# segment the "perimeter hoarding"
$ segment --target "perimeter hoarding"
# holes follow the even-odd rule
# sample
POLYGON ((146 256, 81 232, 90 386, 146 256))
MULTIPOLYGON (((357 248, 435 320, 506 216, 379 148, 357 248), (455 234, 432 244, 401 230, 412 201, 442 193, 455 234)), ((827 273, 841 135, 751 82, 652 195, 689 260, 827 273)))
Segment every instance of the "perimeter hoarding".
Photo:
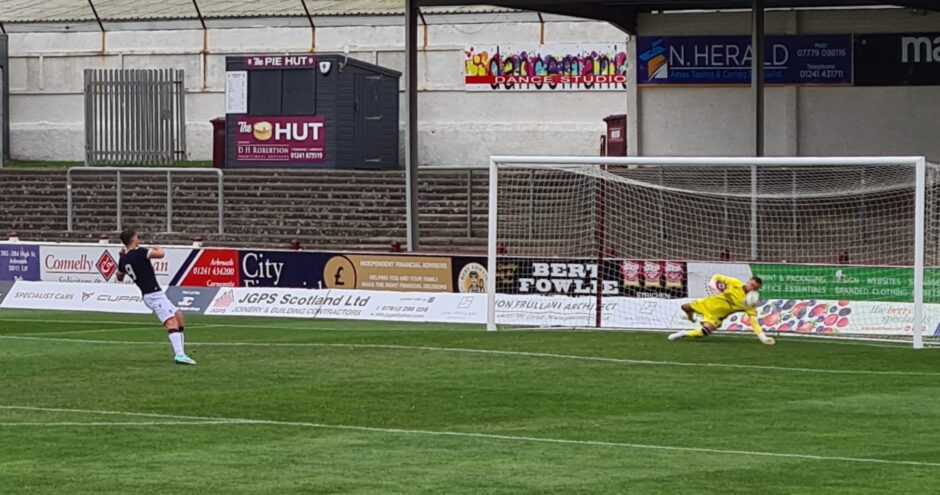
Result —
POLYGON ((370 320, 414 322, 482 323, 486 305, 485 296, 481 294, 475 295, 444 293, 436 294, 361 290, 305 289, 271 288, 242 288, 220 289, 206 311, 206 315, 249 316, 267 316, 296 318, 370 320))
POLYGON ((584 296, 601 294, 607 296, 625 296, 639 298, 658 298, 671 299, 688 297, 687 269, 686 262, 647 260, 605 260, 599 268, 597 260, 579 259, 562 259, 515 258, 507 257, 499 259, 497 269, 497 292, 509 294, 565 294, 573 296, 584 296))
MULTIPOLYGON (((40 265, 40 279, 44 281, 83 283, 110 282, 115 280, 118 269, 118 261, 123 247, 118 245, 41 245, 39 249, 40 265)), ((159 284, 165 286, 169 285, 177 273, 191 261, 191 256, 195 254, 191 248, 168 248, 164 259, 152 260, 159 284)))
POLYGON ((11 244, 0 244, 0 281, 26 280, 31 281, 37 281, 41 279, 40 260, 40 251, 39 246, 35 245, 11 244))
MULTIPOLYGON (((173 288, 168 289, 168 297, 184 312, 191 314, 412 322, 429 322, 483 325, 486 321, 486 294, 395 292, 389 291, 266 288, 260 287, 206 288, 173 288)), ((766 302, 758 311, 761 325, 767 332, 788 332, 808 334, 834 334, 911 335, 912 303, 888 302, 776 299, 766 302)), ((43 310, 92 311, 115 313, 149 314, 136 287, 126 284, 35 282, 0 282, 0 308, 43 310)), ((496 304, 496 320, 499 325, 590 327, 595 325, 597 298, 593 296, 498 294, 496 304)), ((665 330, 686 329, 692 326, 678 308, 692 299, 671 299, 610 296, 602 300, 602 328, 665 330)), ((940 336, 940 304, 925 304, 925 333, 940 336)), ((733 332, 750 332, 746 315, 738 314, 726 319, 721 328, 733 332)))
POLYGON ((0 307, 5 308, 43 310, 83 311, 117 313, 148 314, 150 312, 143 303, 141 294, 135 285, 127 284, 88 283, 84 284, 53 282, 38 282, 16 281, 5 299, 0 302, 0 307))

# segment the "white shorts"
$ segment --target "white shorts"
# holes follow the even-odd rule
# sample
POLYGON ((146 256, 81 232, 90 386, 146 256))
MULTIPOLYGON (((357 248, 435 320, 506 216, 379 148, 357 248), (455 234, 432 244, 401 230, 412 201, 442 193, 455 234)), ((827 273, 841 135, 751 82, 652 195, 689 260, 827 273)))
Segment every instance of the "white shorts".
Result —
POLYGON ((161 291, 152 293, 143 296, 143 301, 147 308, 151 310, 157 317, 161 323, 164 323, 171 318, 176 316, 177 309, 167 297, 164 292, 161 291))

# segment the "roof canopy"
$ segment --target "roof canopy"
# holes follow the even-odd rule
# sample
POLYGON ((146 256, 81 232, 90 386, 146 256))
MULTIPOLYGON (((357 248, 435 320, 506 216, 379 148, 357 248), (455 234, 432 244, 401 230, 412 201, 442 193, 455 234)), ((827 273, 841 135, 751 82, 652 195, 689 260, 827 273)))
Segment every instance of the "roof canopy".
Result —
MULTIPOLYGON (((478 2, 471 0, 410 0, 411 6, 424 7, 485 4, 514 9, 527 10, 578 17, 609 22, 632 34, 636 34, 636 19, 638 14, 659 11, 738 9, 751 9, 754 4, 753 0, 591 0, 585 1, 563 0, 494 0, 478 2)), ((763 0, 764 7, 769 9, 780 8, 869 7, 886 5, 940 11, 940 0, 896 0, 892 1, 874 0, 763 0)))
MULTIPOLYGON (((303 0, 195 0, 173 0, 148 1, 136 0, 25 0, 0 0, 0 22, 8 23, 61 22, 95 22, 92 6, 104 22, 198 19, 196 5, 205 19, 284 17, 305 17, 307 10, 313 17, 340 16, 401 16, 405 13, 406 0, 303 0)), ((426 8, 425 12, 431 14, 461 14, 509 12, 509 9, 483 4, 461 5, 457 3, 452 5, 426 8)))

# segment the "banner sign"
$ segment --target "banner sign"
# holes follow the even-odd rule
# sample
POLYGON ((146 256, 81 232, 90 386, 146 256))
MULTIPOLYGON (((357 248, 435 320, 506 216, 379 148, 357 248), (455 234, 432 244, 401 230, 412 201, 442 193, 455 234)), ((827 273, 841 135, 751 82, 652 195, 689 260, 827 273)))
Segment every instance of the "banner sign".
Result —
POLYGON ((864 86, 936 85, 940 85, 940 32, 928 33, 878 34, 856 35, 854 45, 855 85, 864 86))
POLYGON ((686 262, 619 260, 606 260, 599 269, 596 261, 581 259, 566 259, 503 258, 498 261, 497 272, 497 292, 511 294, 564 294, 574 296, 583 296, 601 294, 609 296, 617 295, 640 298, 655 297, 670 299, 688 297, 686 262))
POLYGON ((213 288, 168 287, 165 292, 167 296, 181 312, 188 314, 204 314, 209 305, 212 301, 219 289, 213 288))
POLYGON ((6 297, 0 304, 0 308, 104 312, 115 313, 147 314, 151 312, 144 304, 139 289, 132 284, 102 283, 90 283, 84 284, 49 282, 35 282, 17 281, 6 297))
POLYGON ((321 116, 244 116, 237 118, 235 134, 236 161, 241 161, 282 163, 287 162, 325 162, 326 130, 326 119, 321 116))
POLYGON ((195 287, 235 287, 241 285, 239 258, 239 251, 231 249, 202 249, 195 252, 187 261, 183 269, 177 272, 169 285, 195 287))
MULTIPOLYGON (((118 245, 90 245, 41 245, 39 249, 40 265, 40 279, 44 281, 90 283, 115 281, 118 268, 118 261, 122 247, 118 245)), ((164 286, 169 285, 173 278, 188 261, 193 250, 186 248, 166 248, 166 258, 151 260, 157 276, 158 283, 164 286)))
POLYGON ((465 82, 467 91, 622 91, 627 87, 629 62, 624 44, 559 44, 537 45, 514 44, 510 45, 498 45, 491 48, 471 47, 465 50, 465 82))
POLYGON ((486 309, 486 295, 416 293, 356 290, 255 288, 220 289, 206 311, 206 315, 229 315, 274 316, 298 318, 373 320, 410 322, 483 323, 486 309))
POLYGON ((293 252, 286 251, 239 251, 238 256, 241 282, 240 286, 250 287, 254 286, 267 287, 323 288, 323 268, 330 255, 323 253, 293 252))
POLYGON ((317 67, 316 57, 312 55, 266 55, 264 56, 251 56, 245 57, 245 66, 250 70, 277 69, 309 69, 317 67))
POLYGON ((453 292, 451 258, 447 257, 391 255, 345 255, 337 254, 327 260, 323 272, 324 286, 333 289, 356 289, 415 292, 453 292))
MULTIPOLYGON (((833 299, 837 300, 913 302, 913 270, 909 268, 840 266, 755 264, 750 267, 754 274, 762 278, 764 285, 761 292, 764 297, 773 298, 833 299)), ((925 302, 940 303, 940 272, 934 269, 927 269, 925 273, 925 302)))
POLYGON ((11 244, 0 244, 0 281, 8 281, 19 280, 36 281, 40 280, 40 265, 39 246, 33 245, 11 244))
MULTIPOLYGON (((564 326, 592 328, 596 326, 597 296, 543 296, 498 294, 496 304, 496 319, 498 324, 526 326, 564 326)), ((617 296, 602 297, 601 319, 601 328, 621 328, 659 330, 673 328, 688 328, 689 321, 677 327, 673 327, 674 316, 681 313, 678 308, 687 300, 683 299, 676 300, 653 298, 640 298, 617 296)))
POLYGON ((467 293, 486 293, 486 285, 488 278, 488 273, 486 268, 487 260, 485 257, 453 257, 451 260, 452 268, 451 272, 453 277, 452 284, 454 292, 467 293))
MULTIPOLYGON (((750 84, 752 54, 750 36, 685 36, 657 37, 641 36, 637 39, 637 83, 643 85, 705 85, 750 84)), ((767 36, 765 51, 765 80, 767 84, 785 84, 789 85, 810 84, 846 85, 852 84, 852 35, 788 35, 790 36, 767 36)))

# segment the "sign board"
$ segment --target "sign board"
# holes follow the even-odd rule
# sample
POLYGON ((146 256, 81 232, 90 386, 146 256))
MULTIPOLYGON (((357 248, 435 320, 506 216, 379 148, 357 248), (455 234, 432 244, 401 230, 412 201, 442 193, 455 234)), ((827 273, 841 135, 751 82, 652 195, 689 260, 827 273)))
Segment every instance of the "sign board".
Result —
POLYGON ((268 69, 273 70, 296 69, 310 69, 317 66, 317 60, 315 56, 311 55, 262 55, 258 56, 251 56, 245 57, 245 66, 250 70, 263 70, 268 69))
POLYGON ((623 43, 601 44, 520 44, 470 47, 465 50, 465 84, 468 91, 624 91, 628 82, 629 59, 623 43))
MULTIPOLYGON (((41 245, 39 249, 40 263, 40 279, 44 281, 89 283, 102 282, 113 282, 116 278, 121 247, 117 245, 90 245, 41 245)), ((189 260, 193 250, 188 248, 166 248, 166 258, 152 261, 158 281, 164 287, 170 284, 174 277, 189 260)))
MULTIPOLYGON (((656 37, 642 36, 637 38, 637 83, 643 85, 717 85, 750 84, 752 54, 749 36, 676 36, 656 37)), ((787 36, 770 36, 766 38, 765 80, 767 84, 799 85, 804 84, 846 85, 852 84, 852 35, 791 35, 787 36)))
POLYGON ((31 281, 36 281, 40 280, 40 265, 39 246, 35 245, 11 244, 0 244, 0 281, 26 280, 31 281))
POLYGON ((855 57, 855 85, 862 86, 940 85, 940 32, 928 33, 878 34, 856 35, 854 45, 855 57))
POLYGON ((117 313, 147 314, 151 311, 144 305, 140 291, 136 286, 125 284, 88 283, 84 284, 49 282, 33 282, 17 281, 1 303, 0 307, 5 308, 47 310, 86 311, 117 313))
POLYGON ((244 114, 248 112, 248 75, 247 71, 230 71, 226 73, 226 114, 244 114))
POLYGON ((350 255, 334 255, 326 263, 323 274, 324 283, 327 288, 399 291, 432 292, 453 292, 453 286, 451 261, 449 257, 387 255, 350 255))
POLYGON ((264 162, 293 162, 314 163, 326 161, 325 147, 326 143, 326 119, 321 116, 244 116, 237 118, 235 133, 235 161, 264 162))
POLYGON ((231 289, 220 289, 206 311, 206 315, 227 315, 291 317, 296 318, 370 320, 409 322, 483 323, 486 305, 485 295, 455 294, 436 294, 356 290, 257 288, 235 288, 231 289))
POLYGON ((498 261, 497 272, 498 292, 510 294, 565 294, 573 296, 595 296, 599 292, 606 296, 624 296, 640 298, 657 298, 671 299, 688 297, 687 268, 685 262, 646 260, 605 260, 599 269, 596 260, 578 259, 503 258, 498 261))

